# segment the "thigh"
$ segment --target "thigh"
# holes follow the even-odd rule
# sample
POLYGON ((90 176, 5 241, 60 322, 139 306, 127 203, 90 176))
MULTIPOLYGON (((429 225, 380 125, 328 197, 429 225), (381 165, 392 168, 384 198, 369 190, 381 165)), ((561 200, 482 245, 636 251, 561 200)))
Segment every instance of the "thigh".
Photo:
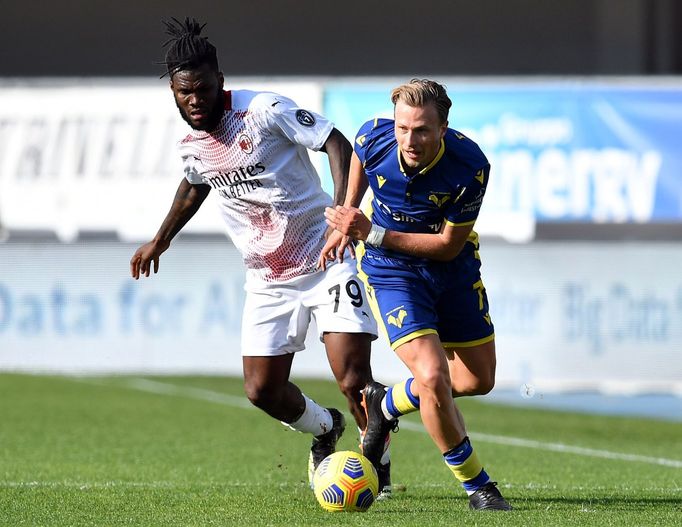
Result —
POLYGON ((246 297, 242 320, 241 350, 242 356, 274 356, 297 352, 304 349, 304 343, 310 318, 309 310, 302 305, 298 288, 291 285, 269 285, 260 287, 248 287, 246 297))
POLYGON ((293 358, 293 354, 285 354, 287 355, 269 356, 246 356, 242 357, 243 365, 244 381, 246 385, 251 387, 252 390, 264 389, 276 392, 286 386, 289 379, 293 358))
POLYGON ((496 367, 496 360, 495 341, 491 340, 482 344, 468 347, 446 348, 453 391, 455 395, 472 395, 488 393, 494 387, 496 367))
POLYGON ((395 350, 407 342, 424 335, 437 334, 438 322, 435 306, 435 297, 430 286, 420 273, 408 268, 398 270, 392 269, 370 268, 367 280, 371 292, 370 299, 374 302, 373 311, 377 320, 387 335, 390 346, 395 350))

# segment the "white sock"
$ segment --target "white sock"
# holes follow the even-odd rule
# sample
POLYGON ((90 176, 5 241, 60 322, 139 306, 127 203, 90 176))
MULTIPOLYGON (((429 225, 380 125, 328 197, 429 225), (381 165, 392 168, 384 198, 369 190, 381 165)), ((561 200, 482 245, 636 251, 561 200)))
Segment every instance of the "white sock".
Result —
POLYGON ((302 393, 305 401, 305 408, 303 414, 295 422, 289 423, 281 422, 285 425, 296 431, 307 433, 317 436, 327 433, 332 429, 333 423, 333 419, 330 413, 326 408, 322 407, 302 393))
POLYGON ((387 407, 386 396, 382 399, 381 406, 382 412, 384 416, 387 420, 391 420, 395 419, 395 416, 394 416, 389 412, 387 407))
POLYGON ((380 461, 380 465, 385 465, 390 462, 390 449, 388 445, 388 443, 385 448, 384 452, 380 461))

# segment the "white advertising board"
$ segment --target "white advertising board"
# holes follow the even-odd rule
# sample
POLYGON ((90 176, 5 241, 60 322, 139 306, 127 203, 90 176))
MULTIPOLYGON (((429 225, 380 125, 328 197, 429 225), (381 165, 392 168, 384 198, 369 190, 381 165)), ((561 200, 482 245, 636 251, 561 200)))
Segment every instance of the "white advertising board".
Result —
MULTIPOLYGON (((189 129, 179 115, 166 79, 153 82, 117 80, 27 83, 0 86, 0 98, 9 104, 0 105, 0 221, 7 229, 53 230, 62 241, 73 241, 80 231, 115 231, 123 241, 149 239, 156 231, 169 208, 183 172, 175 145, 189 129)), ((226 84, 226 89, 245 88, 277 92, 292 98, 299 106, 321 113, 322 95, 319 86, 311 82, 245 83, 226 84)), ((223 233, 224 227, 215 208, 204 206, 187 228, 188 232, 223 233)), ((312 154, 313 162, 319 166, 324 154, 312 154)))
MULTIPOLYGON (((128 262, 136 246, 132 244, 0 244, 0 370, 81 373, 174 373, 241 374, 240 331, 244 273, 240 257, 229 243, 177 242, 162 258, 159 274, 137 282, 128 276, 128 262)), ((682 251, 682 247, 670 244, 633 244, 535 243, 527 245, 483 244, 483 276, 490 300, 492 317, 496 327, 498 364, 497 387, 513 388, 528 384, 541 391, 598 390, 615 393, 682 393, 682 251)), ((308 339, 309 347, 294 360, 294 375, 331 377, 324 352, 313 329, 308 339)), ((373 369, 377 378, 387 382, 405 377, 408 372, 381 338, 373 347, 373 369)))

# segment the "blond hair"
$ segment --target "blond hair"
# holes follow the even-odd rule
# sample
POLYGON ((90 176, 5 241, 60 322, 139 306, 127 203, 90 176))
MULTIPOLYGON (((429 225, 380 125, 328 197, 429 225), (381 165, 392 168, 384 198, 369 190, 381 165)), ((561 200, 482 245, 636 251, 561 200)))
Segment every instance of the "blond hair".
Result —
POLYGON ((391 95, 391 99, 394 105, 399 101, 401 101, 411 107, 423 107, 430 103, 434 104, 442 124, 447 122, 449 110, 452 104, 444 86, 428 79, 421 79, 413 78, 409 83, 399 86, 392 90, 391 95))

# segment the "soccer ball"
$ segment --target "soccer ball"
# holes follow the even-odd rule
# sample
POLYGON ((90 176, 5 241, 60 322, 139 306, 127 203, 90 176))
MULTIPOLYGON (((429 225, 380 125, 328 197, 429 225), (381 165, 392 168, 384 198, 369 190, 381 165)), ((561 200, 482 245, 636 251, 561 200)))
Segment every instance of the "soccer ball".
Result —
POLYGON ((350 451, 340 451, 332 454, 324 459, 318 466, 313 477, 314 494, 322 508, 330 512, 346 511, 351 512, 364 512, 373 504, 378 492, 378 477, 375 469, 369 460, 361 454, 350 451))

